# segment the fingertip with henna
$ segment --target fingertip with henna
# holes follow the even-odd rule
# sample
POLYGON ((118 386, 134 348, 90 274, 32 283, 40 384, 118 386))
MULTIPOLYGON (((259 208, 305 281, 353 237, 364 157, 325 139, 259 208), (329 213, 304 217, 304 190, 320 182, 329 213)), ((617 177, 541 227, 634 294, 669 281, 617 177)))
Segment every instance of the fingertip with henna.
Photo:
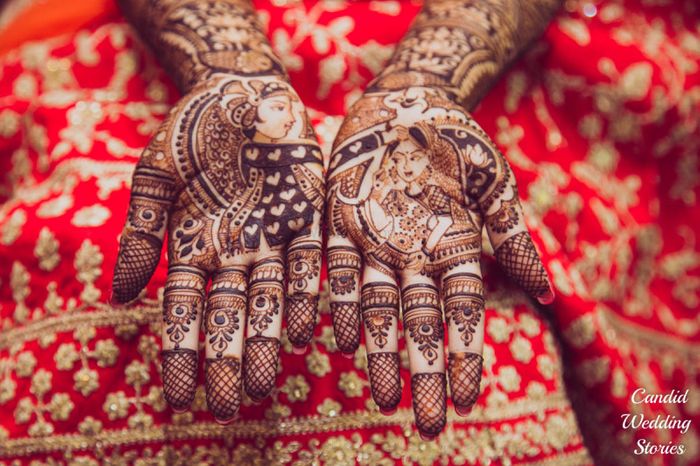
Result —
POLYGON ((437 437, 437 435, 433 435, 433 436, 422 433, 419 432, 420 438, 424 441, 434 441, 437 437))
POLYGON ((380 412, 384 415, 386 416, 390 416, 396 413, 397 412, 397 408, 387 409, 379 408, 380 412))
POLYGON ((300 347, 292 346, 292 353, 296 355, 302 355, 306 353, 308 345, 304 345, 306 346, 300 347))
POLYGON ((466 417, 471 413, 473 409, 473 404, 472 406, 466 407, 459 406, 455 406, 455 410, 458 415, 462 417, 466 417))
POLYGON ((553 289, 550 287, 548 291, 541 295, 537 297, 537 299, 540 303, 544 305, 548 305, 552 303, 555 299, 555 295, 553 289))
POLYGON ((347 353, 341 352, 341 355, 345 358, 351 360, 354 358, 354 352, 350 353, 347 353))

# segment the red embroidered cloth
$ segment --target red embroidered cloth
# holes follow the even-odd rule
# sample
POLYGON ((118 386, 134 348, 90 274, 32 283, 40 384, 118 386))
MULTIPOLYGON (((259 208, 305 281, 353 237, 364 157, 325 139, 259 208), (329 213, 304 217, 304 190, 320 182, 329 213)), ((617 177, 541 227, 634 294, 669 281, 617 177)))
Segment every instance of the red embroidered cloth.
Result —
MULTIPOLYGON (((568 3, 538 42, 505 74, 474 114, 511 161, 525 202, 527 219, 557 291, 557 301, 546 309, 535 307, 516 287, 504 281, 492 258, 483 259, 488 288, 482 396, 466 420, 452 415, 446 431, 434 442, 422 442, 414 431, 406 376, 401 409, 391 417, 380 415, 370 399, 363 350, 351 361, 340 357, 334 345, 327 301, 322 295, 321 318, 309 353, 299 357, 285 340, 277 388, 271 398, 257 406, 246 401, 238 421, 227 427, 218 426, 206 410, 202 387, 190 412, 177 415, 162 400, 158 360, 161 293, 166 271, 165 259, 140 302, 124 310, 107 304, 119 233, 126 214, 131 171, 148 138, 179 95, 132 29, 113 11, 72 32, 19 45, 0 58, 0 436, 0 464, 156 464, 554 464, 681 464, 700 464, 699 316, 698 173, 700 78, 700 8, 692 1, 660 2, 626 1, 568 3), (690 430, 622 428, 625 413, 693 421, 690 430), (675 405, 633 404, 630 395, 640 387, 651 393, 689 390, 687 402, 675 405), (639 441, 655 445, 684 445, 684 455, 634 455, 639 441)), ((256 2, 272 43, 285 62, 294 85, 308 107, 327 153, 346 108, 385 62, 420 6, 412 2, 290 2, 261 0, 256 2)))

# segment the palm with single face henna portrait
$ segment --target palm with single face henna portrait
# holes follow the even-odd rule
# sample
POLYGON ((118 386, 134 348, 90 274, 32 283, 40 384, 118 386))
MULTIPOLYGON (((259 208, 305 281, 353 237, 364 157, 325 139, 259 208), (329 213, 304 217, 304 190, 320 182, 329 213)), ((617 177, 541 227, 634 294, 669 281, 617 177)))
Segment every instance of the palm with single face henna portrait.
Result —
POLYGON ((303 347, 310 338, 315 319, 320 263, 320 228, 323 193, 321 155, 299 99, 288 84, 275 79, 216 76, 196 87, 174 108, 143 155, 135 171, 131 205, 115 272, 114 292, 117 302, 131 301, 148 281, 158 261, 163 235, 168 232, 169 273, 164 295, 163 372, 166 399, 178 410, 189 406, 196 388, 197 342, 201 318, 206 330, 206 370, 209 407, 219 420, 230 420, 240 405, 240 373, 243 368, 245 390, 254 400, 265 398, 274 385, 283 313, 287 312, 289 337, 293 344, 303 347), (211 290, 205 298, 205 286, 211 279, 211 290))
POLYGON ((478 397, 482 363, 484 298, 480 264, 482 229, 485 225, 498 260, 508 275, 541 302, 550 302, 553 296, 549 282, 523 220, 513 173, 502 155, 466 111, 439 90, 415 86, 401 91, 375 91, 366 93, 351 109, 336 138, 329 171, 327 216, 329 224, 329 276, 331 287, 331 304, 338 347, 345 353, 354 353, 360 341, 360 326, 364 323, 372 397, 384 412, 393 412, 401 398, 398 348, 399 306, 401 302, 405 338, 409 357, 414 410, 418 429, 426 438, 439 434, 446 421, 446 387, 443 315, 448 329, 448 353, 447 372, 454 402, 459 413, 467 413, 478 397))

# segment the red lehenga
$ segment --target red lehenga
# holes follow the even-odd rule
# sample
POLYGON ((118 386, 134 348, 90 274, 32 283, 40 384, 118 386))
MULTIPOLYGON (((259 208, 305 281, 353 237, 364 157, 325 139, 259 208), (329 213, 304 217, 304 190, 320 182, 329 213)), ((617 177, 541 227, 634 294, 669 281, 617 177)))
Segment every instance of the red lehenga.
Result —
MULTIPOLYGON (((534 237, 559 294, 553 306, 539 310, 513 285, 503 282, 492 258, 483 259, 488 285, 485 359, 481 398, 466 421, 451 414, 449 426, 435 442, 422 442, 412 426, 409 391, 405 382, 401 409, 390 418, 379 414, 370 399, 362 350, 350 361, 336 353, 326 299, 310 352, 299 357, 284 343, 278 385, 272 397, 260 405, 244 404, 239 420, 224 428, 213 422, 200 391, 190 412, 175 415, 162 401, 158 359, 161 293, 166 267, 164 259, 144 298, 126 310, 107 305, 119 234, 126 213, 131 173, 142 149, 178 93, 152 56, 110 2, 102 2, 84 24, 57 21, 62 35, 30 34, 17 21, 37 16, 20 15, 0 44, 0 214, 0 464, 381 464, 592 464, 700 464, 700 350, 698 221, 700 73, 699 6, 692 0, 668 2, 624 1, 569 3, 519 63, 507 72, 474 114, 501 147, 515 170, 534 237), (684 435, 677 430, 634 431, 622 428, 622 413, 691 419, 694 425, 684 435), (688 403, 677 405, 634 405, 629 398, 639 386, 656 393, 690 389, 688 403), (633 455, 639 439, 659 445, 684 444, 684 455, 633 455)), ((420 6, 410 1, 304 2, 259 0, 257 5, 274 47, 287 65, 294 85, 308 107, 323 145, 328 150, 345 110, 387 58, 420 6)))

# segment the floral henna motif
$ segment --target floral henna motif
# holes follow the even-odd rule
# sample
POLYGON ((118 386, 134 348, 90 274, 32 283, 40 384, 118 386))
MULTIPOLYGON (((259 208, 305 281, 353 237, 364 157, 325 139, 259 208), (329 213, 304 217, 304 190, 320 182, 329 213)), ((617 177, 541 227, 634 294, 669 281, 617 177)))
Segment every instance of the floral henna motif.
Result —
POLYGON ((276 258, 269 258, 257 264, 251 275, 249 286, 248 305, 248 318, 249 324, 256 335, 262 335, 273 322, 274 317, 279 314, 284 304, 284 291, 282 285, 284 278, 284 266, 281 260, 276 258))
POLYGON ((483 357, 478 353, 450 353, 448 356, 448 369, 452 398, 456 407, 461 408, 470 408, 476 401, 480 392, 480 384, 482 372, 483 357))
POLYGON ((392 411, 400 403, 402 389, 401 385, 400 370, 400 362, 398 353, 392 352, 377 352, 375 353, 368 353, 368 366, 369 376, 371 383, 371 391, 373 399, 380 408, 385 411, 392 411))
POLYGON ((180 265, 170 267, 164 294, 164 310, 163 319, 168 341, 175 349, 179 349, 190 332, 198 330, 191 328, 203 304, 203 289, 206 282, 206 277, 202 271, 193 267, 180 265))
POLYGON ((491 231, 499 233, 506 233, 512 230, 519 223, 519 215, 517 207, 517 202, 514 198, 507 200, 501 200, 501 204, 498 210, 493 214, 486 217, 486 222, 491 231))
POLYGON ((406 287, 403 292, 404 327, 410 340, 422 354, 429 365, 433 365, 438 357, 438 348, 443 345, 444 331, 438 297, 438 292, 436 288, 421 284, 406 287))
POLYGON ((482 318, 484 306, 482 281, 478 275, 467 273, 451 274, 444 280, 442 291, 446 320, 456 326, 464 345, 468 347, 471 343, 478 324, 482 318))
POLYGON ((339 246, 328 247, 328 258, 329 278, 331 290, 334 294, 341 295, 345 295, 357 289, 358 285, 361 259, 357 251, 352 248, 339 246))
POLYGON ((210 290, 205 320, 205 325, 207 342, 217 358, 222 357, 227 351, 235 333, 240 330, 242 325, 240 316, 246 311, 246 298, 245 289, 247 278, 244 268, 229 268, 219 270, 210 290))
POLYGON ((375 282, 365 284, 362 288, 362 318, 376 346, 383 349, 387 343, 388 333, 391 328, 393 322, 398 320, 399 314, 398 303, 399 305, 399 292, 397 286, 391 283, 375 282))

